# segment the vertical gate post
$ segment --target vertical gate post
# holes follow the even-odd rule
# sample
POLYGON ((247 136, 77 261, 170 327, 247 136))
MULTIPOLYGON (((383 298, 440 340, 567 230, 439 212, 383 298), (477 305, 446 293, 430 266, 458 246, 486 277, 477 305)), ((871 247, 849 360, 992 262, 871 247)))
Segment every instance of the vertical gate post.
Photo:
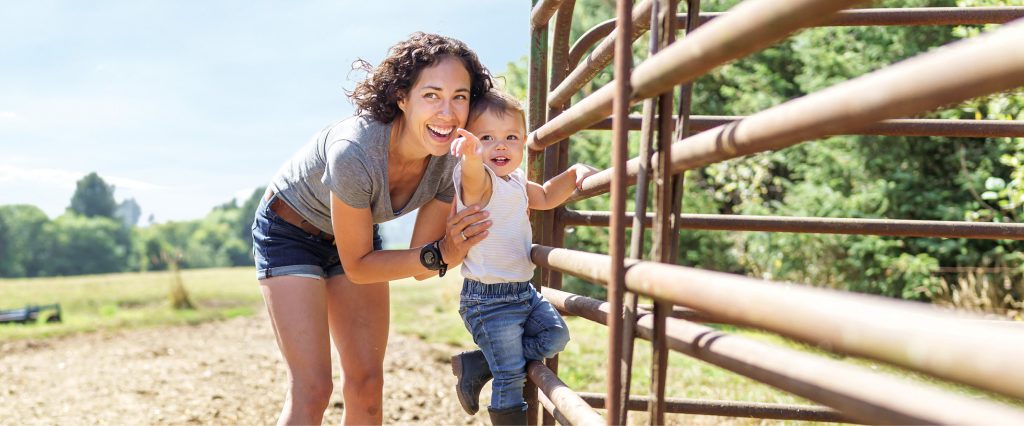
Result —
MULTIPOLYGON (((531 31, 528 92, 528 131, 533 131, 546 122, 546 115, 548 36, 547 26, 537 27, 531 25, 531 31)), ((527 171, 528 179, 535 182, 543 182, 543 172, 544 156, 543 151, 528 150, 527 161, 527 171)), ((537 387, 528 380, 524 389, 524 396, 528 405, 528 424, 536 426, 540 410, 537 398, 537 387)), ((530 219, 533 230, 534 240, 543 234, 543 228, 537 214, 530 219)), ((543 278, 544 274, 541 268, 537 268, 534 277, 534 285, 539 289, 544 285, 543 278)), ((536 5, 539 0, 532 0, 532 5, 536 5)))
POLYGON ((609 425, 614 424, 620 417, 620 412, 623 408, 621 399, 622 317, 623 294, 625 286, 624 245, 626 178, 625 164, 628 158, 628 124, 629 102, 631 93, 630 76, 632 62, 631 37, 632 0, 617 0, 617 36, 615 42, 613 122, 613 149, 612 155, 615 172, 612 179, 610 246, 609 252, 612 258, 611 277, 609 284, 609 300, 611 307, 609 314, 609 337, 607 407, 606 420, 609 425))

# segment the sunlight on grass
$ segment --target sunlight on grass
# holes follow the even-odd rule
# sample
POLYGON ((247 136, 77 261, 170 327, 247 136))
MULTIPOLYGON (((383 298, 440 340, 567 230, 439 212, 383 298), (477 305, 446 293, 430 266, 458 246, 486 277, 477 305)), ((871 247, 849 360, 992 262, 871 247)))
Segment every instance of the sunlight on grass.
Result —
POLYGON ((52 324, 41 323, 30 325, 6 324, 0 326, 0 340, 57 336, 90 331, 172 324, 189 324, 252 314, 262 307, 262 297, 252 267, 187 270, 180 271, 184 287, 196 305, 196 310, 174 310, 169 307, 168 294, 173 282, 171 272, 127 273, 68 277, 0 280, 0 309, 17 309, 28 305, 61 304, 63 322, 52 324))

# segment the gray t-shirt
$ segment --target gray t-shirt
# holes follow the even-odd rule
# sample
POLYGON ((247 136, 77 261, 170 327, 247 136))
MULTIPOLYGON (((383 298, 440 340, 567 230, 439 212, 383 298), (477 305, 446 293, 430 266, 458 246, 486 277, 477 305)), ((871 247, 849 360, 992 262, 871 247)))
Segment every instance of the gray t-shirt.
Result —
POLYGON ((280 169, 269 185, 273 191, 307 221, 325 232, 332 233, 330 214, 330 192, 336 194, 340 200, 355 208, 371 208, 374 223, 386 222, 419 208, 433 199, 451 203, 454 195, 452 172, 457 160, 450 155, 431 156, 425 172, 413 195, 405 206, 392 206, 388 182, 388 151, 392 126, 380 123, 368 117, 354 116, 328 126, 321 131, 280 169))

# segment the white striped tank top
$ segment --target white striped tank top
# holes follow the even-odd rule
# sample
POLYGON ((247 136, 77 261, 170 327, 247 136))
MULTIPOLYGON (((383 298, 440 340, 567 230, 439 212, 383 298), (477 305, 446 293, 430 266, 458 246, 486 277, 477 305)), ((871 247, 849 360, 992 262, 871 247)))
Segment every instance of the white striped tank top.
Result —
MULTIPOLYGON (((486 284, 532 281, 534 266, 529 257, 532 243, 532 232, 528 216, 528 204, 525 173, 518 168, 509 174, 507 181, 495 175, 488 167, 483 166, 492 182, 492 193, 487 205, 482 209, 489 212, 492 225, 486 238, 470 249, 462 265, 461 273, 464 277, 486 284)), ((461 198, 461 162, 455 166, 453 176, 456 193, 455 197, 458 210, 466 208, 461 198)))

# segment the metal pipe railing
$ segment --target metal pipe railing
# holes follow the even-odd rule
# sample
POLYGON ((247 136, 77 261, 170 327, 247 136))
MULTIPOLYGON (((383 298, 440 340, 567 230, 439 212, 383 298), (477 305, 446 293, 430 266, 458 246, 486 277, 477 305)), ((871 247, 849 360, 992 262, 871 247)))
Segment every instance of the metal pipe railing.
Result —
MULTIPOLYGON (((637 313, 638 299, 636 293, 626 292, 623 299, 622 364, 622 374, 621 403, 628 401, 631 391, 635 333, 633 329, 637 313)), ((655 99, 647 99, 643 103, 639 153, 640 162, 639 166, 642 171, 649 170, 655 135, 654 121, 656 112, 655 99)), ((665 0, 654 0, 649 12, 651 33, 649 41, 648 54, 655 55, 660 47, 659 42, 660 26, 657 22, 665 0)), ((639 176, 633 202, 634 208, 641 212, 646 212, 649 185, 646 178, 650 174, 645 172, 639 176)), ((630 259, 643 259, 644 232, 630 234, 629 251, 627 255, 630 259)), ((619 419, 614 419, 617 424, 627 424, 629 411, 623 404, 619 419)), ((642 226, 634 222, 631 226, 637 228, 642 226)), ((658 423, 657 419, 651 417, 652 423, 658 423)), ((652 375, 655 379, 658 375, 652 375)))
MULTIPOLYGON (((945 7, 856 9, 841 11, 825 22, 821 23, 818 27, 859 26, 908 26, 1001 24, 1024 17, 1024 7, 1013 6, 1000 7, 945 7)), ((573 44, 569 54, 569 66, 577 65, 585 52, 614 30, 614 19, 609 19, 596 25, 586 32, 573 44)), ((701 13, 700 22, 704 23, 730 12, 701 13)), ((685 28, 686 14, 681 12, 677 17, 677 29, 685 28)), ((585 80, 576 87, 568 87, 564 89, 570 96, 585 85, 585 80)), ((595 61, 591 66, 599 70, 608 64, 595 61)))
MULTIPOLYGON (((875 123, 858 129, 854 132, 839 133, 834 135, 869 135, 892 136, 935 136, 978 138, 1024 137, 1024 121, 1018 120, 968 120, 946 119, 892 119, 875 123)), ((703 131, 742 120, 748 116, 705 116, 698 115, 690 117, 691 131, 703 131)), ((611 129, 611 119, 607 118, 587 128, 607 131, 611 129)), ((633 115, 629 119, 629 130, 640 130, 642 117, 633 115)))
MULTIPOLYGON (((679 214, 680 227, 687 229, 833 234, 919 237, 1024 240, 1024 224, 1012 223, 972 222, 911 220, 765 216, 743 215, 692 214, 679 214)), ((591 226, 606 227, 609 223, 609 213, 604 211, 588 211, 566 210, 562 213, 566 226, 591 226)), ((645 227, 652 226, 653 215, 647 215, 643 222, 645 227)), ((627 212, 627 218, 633 218, 632 212, 627 212)))
MULTIPOLYGON (((527 118, 528 129, 532 131, 547 121, 546 110, 546 97, 548 90, 548 57, 549 53, 548 38, 548 24, 541 26, 532 26, 531 30, 530 47, 527 118)), ((538 404, 537 397, 538 392, 536 386, 531 382, 527 382, 524 387, 524 399, 528 405, 527 416, 528 425, 536 425, 541 410, 538 404)), ((526 166, 528 179, 534 182, 543 182, 543 174, 544 156, 542 152, 528 151, 526 166)), ((541 0, 532 0, 533 7, 547 10, 554 2, 541 0)), ((537 220, 532 220, 531 225, 535 235, 543 235, 542 226, 537 220)), ((535 274, 534 285, 543 286, 544 282, 542 274, 535 274)))
MULTIPOLYGON (((853 420, 830 408, 809 405, 784 404, 693 399, 687 398, 665 398, 665 411, 671 413, 717 416, 740 417, 766 419, 828 422, 857 423, 853 420)), ((631 411, 645 411, 653 399, 647 396, 632 396, 627 403, 627 408, 631 411)), ((594 408, 605 408, 605 401, 601 394, 585 392, 579 394, 582 400, 594 408)))
MULTIPOLYGON (((1024 412, 1004 405, 949 393, 908 381, 880 374, 863 367, 852 366, 834 360, 727 334, 708 327, 671 318, 667 322, 669 348, 728 370, 833 408, 857 422, 888 424, 1016 424, 1024 420, 1024 412)), ((608 303, 570 293, 544 288, 544 296, 557 308, 605 325, 610 307, 608 303)), ((653 331, 648 316, 642 318, 637 325, 641 339, 650 340, 653 331)), ((569 268, 558 268, 567 273, 590 279, 588 274, 573 274, 569 268)))
POLYGON ((620 32, 615 39, 614 81, 609 87, 615 93, 613 104, 612 165, 617 171, 611 175, 611 212, 609 245, 610 265, 610 278, 608 282, 608 297, 613 309, 609 315, 607 382, 607 399, 609 407, 606 411, 606 421, 609 426, 617 423, 621 412, 622 364, 622 320, 623 294, 625 290, 624 277, 625 222, 626 179, 624 166, 628 156, 628 131, 625 125, 629 112, 629 100, 621 94, 628 94, 631 89, 629 85, 632 71, 632 55, 630 34, 632 34, 632 0, 618 0, 616 7, 617 28, 620 32))
MULTIPOLYGON (((734 323, 759 328, 846 354, 870 358, 1017 398, 1024 398, 1024 369, 1020 368, 1019 361, 1024 358, 1024 334, 1005 327, 987 327, 981 322, 965 321, 961 318, 924 305, 874 296, 777 283, 735 275, 651 262, 630 262, 626 275, 626 287, 641 294, 708 313, 734 323)), ((535 246, 531 256, 536 265, 554 269, 599 283, 607 282, 609 258, 605 255, 535 246)))
MULTIPOLYGON (((573 12, 575 8, 576 0, 562 0, 552 26, 550 69, 550 84, 555 85, 563 79, 567 70, 566 57, 568 51, 573 12)), ((547 241, 547 245, 559 247, 564 246, 564 237, 565 227, 561 224, 558 210, 551 210, 540 212, 535 212, 534 217, 542 231, 534 241, 547 241)), ((554 177, 566 168, 561 154, 568 149, 568 143, 561 143, 546 148, 543 158, 544 168, 541 184, 554 177)), ((536 282, 541 285, 561 288, 561 274, 548 270, 541 270, 542 279, 536 282)), ((557 354, 552 358, 545 360, 545 365, 556 375, 558 371, 559 358, 557 354)), ((542 417, 541 424, 546 426, 554 424, 557 419, 551 411, 544 411, 542 417)), ((547 108, 547 117, 552 117, 561 112, 560 108, 547 108)), ((537 106, 544 107, 543 102, 537 106)))
POLYGON ((1000 24, 1024 17, 1024 7, 999 6, 1001 7, 942 7, 854 9, 841 12, 821 26, 906 26, 945 25, 967 25, 1000 24))
MULTIPOLYGON (((613 61, 614 53, 614 47, 617 33, 614 29, 615 19, 611 19, 612 28, 609 33, 585 59, 580 65, 581 52, 579 57, 574 58, 570 48, 568 66, 575 68, 549 93, 548 106, 563 108, 568 104, 571 96, 585 84, 592 79, 606 66, 613 61)), ((637 40, 640 36, 648 30, 652 7, 654 0, 644 0, 633 7, 630 36, 630 42, 637 40)))
MULTIPOLYGON (((1024 84, 1024 49, 1019 49, 1020 41, 1024 39, 1024 20, 1018 20, 982 36, 953 43, 941 49, 915 57, 889 67, 782 104, 735 122, 706 131, 677 142, 672 152, 673 171, 677 173, 713 163, 758 152, 781 149, 804 141, 831 135, 853 132, 887 118, 910 115, 974 97, 1014 88, 1024 84)), ((576 200, 606 192, 611 172, 606 169, 585 180, 582 192, 572 198, 576 200)), ((636 158, 627 163, 627 174, 635 180, 636 158)), ((639 81, 648 81, 657 77, 649 71, 645 77, 635 76, 639 81)), ((553 120, 536 131, 541 132, 553 120)))
POLYGON ((531 24, 533 29, 543 28, 547 27, 548 22, 558 9, 562 1, 563 0, 541 0, 535 4, 531 12, 531 24))
POLYGON ((554 417, 562 416, 573 425, 601 425, 605 423, 604 419, 586 402, 563 382, 547 367, 542 362, 530 361, 527 365, 527 372, 530 379, 537 385, 541 392, 552 404, 554 409, 547 409, 554 417))
MULTIPOLYGON (((771 0, 748 0, 734 7, 732 13, 707 23, 687 37, 674 43, 637 67, 631 77, 632 90, 626 94, 630 100, 643 99, 668 91, 672 86, 695 78, 728 61, 742 57, 766 47, 799 29, 820 23, 841 9, 860 2, 860 0, 836 0, 825 2, 813 0, 793 0, 782 2, 771 0)), ((615 92, 614 87, 609 85, 598 90, 528 135, 528 143, 531 150, 539 150, 580 130, 610 115, 615 92)))

